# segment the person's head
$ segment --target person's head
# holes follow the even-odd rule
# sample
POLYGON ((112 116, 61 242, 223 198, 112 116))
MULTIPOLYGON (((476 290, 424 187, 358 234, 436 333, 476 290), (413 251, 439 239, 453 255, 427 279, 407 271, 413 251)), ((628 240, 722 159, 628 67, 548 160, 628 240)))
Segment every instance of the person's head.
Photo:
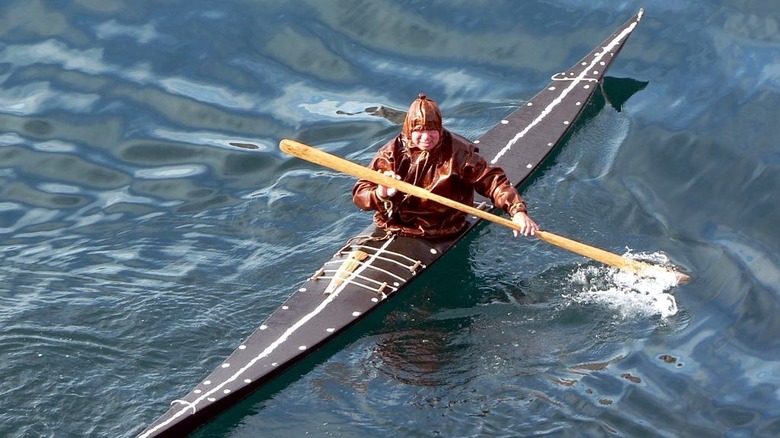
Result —
POLYGON ((409 108, 404 123, 403 134, 412 146, 425 150, 430 150, 438 146, 443 131, 442 118, 439 108, 435 101, 429 99, 423 94, 419 94, 418 98, 413 101, 409 108))

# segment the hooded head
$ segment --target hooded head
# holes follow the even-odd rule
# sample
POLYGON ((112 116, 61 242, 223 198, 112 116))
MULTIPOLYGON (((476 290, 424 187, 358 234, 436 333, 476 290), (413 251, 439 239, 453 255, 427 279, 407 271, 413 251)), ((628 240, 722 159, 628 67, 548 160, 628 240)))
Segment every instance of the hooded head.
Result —
POLYGON ((411 139, 411 132, 415 130, 436 130, 441 134, 443 130, 442 121, 442 117, 438 106, 435 101, 429 99, 422 93, 414 100, 410 106, 405 119, 403 129, 403 134, 407 139, 411 139))

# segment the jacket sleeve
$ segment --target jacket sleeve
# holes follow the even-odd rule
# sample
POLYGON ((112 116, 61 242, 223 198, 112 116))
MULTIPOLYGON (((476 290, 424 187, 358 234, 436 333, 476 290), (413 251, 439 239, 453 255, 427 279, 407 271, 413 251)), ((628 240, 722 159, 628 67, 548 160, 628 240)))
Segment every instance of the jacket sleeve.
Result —
POLYGON ((516 188, 512 185, 502 168, 490 166, 475 148, 467 159, 467 168, 465 174, 470 178, 476 192, 491 199, 495 207, 500 208, 511 216, 519 212, 527 212, 526 203, 520 195, 516 188))
MULTIPOLYGON (((356 206, 363 210, 374 210, 382 212, 389 211, 392 205, 392 199, 383 199, 378 196, 377 191, 378 184, 360 178, 355 184, 352 191, 352 198, 356 206)), ((388 170, 393 170, 392 156, 388 151, 389 144, 381 148, 368 166, 370 169, 381 172, 388 170)))
POLYGON ((383 203, 379 198, 376 192, 377 186, 376 184, 362 179, 357 181, 353 188, 352 193, 353 202, 354 202, 356 206, 363 210, 378 210, 383 203))

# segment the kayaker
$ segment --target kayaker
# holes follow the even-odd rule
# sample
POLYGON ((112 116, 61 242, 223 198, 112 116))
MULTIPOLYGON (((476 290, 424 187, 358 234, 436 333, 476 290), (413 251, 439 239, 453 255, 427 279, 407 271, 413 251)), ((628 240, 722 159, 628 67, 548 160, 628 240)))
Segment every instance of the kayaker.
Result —
MULTIPOLYGON (((477 146, 465 138, 443 128, 441 112, 436 102, 421 94, 411 103, 405 119, 402 132, 378 150, 369 167, 384 174, 415 185, 467 205, 473 205, 474 191, 491 199, 494 205, 508 213, 521 228, 519 235, 533 235, 540 228, 528 215, 526 204, 501 168, 490 166, 486 159, 479 154, 477 146)), ((450 236, 461 230, 466 224, 466 214, 438 203, 413 196, 364 180, 358 180, 353 189, 353 200, 360 209, 375 211, 374 222, 379 228, 402 235, 433 238, 450 236)))

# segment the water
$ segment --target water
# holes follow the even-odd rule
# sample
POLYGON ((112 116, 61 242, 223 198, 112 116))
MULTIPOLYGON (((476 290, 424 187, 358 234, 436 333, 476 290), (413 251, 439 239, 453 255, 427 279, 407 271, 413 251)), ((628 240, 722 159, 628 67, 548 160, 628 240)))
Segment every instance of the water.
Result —
POLYGON ((18 437, 132 437, 211 370, 343 242, 371 220, 348 199, 352 179, 282 156, 275 145, 288 136, 363 163, 398 129, 396 115, 420 90, 441 101, 447 127, 474 138, 545 85, 551 75, 576 61, 644 5, 648 12, 609 73, 645 85, 617 108, 606 105, 580 126, 545 172, 524 189, 532 214, 544 228, 616 252, 669 260, 694 278, 679 287, 640 282, 538 241, 517 238, 493 225, 483 227, 404 294, 332 344, 201 431, 198 437, 311 436, 777 436, 780 432, 778 310, 779 201, 780 7, 773 2, 678 0, 659 5, 630 1, 470 1, 466 2, 328 1, 74 1, 6 0, 0 7, 0 310, 0 435, 18 437), (255 145, 253 150, 230 146, 230 141, 255 145))

